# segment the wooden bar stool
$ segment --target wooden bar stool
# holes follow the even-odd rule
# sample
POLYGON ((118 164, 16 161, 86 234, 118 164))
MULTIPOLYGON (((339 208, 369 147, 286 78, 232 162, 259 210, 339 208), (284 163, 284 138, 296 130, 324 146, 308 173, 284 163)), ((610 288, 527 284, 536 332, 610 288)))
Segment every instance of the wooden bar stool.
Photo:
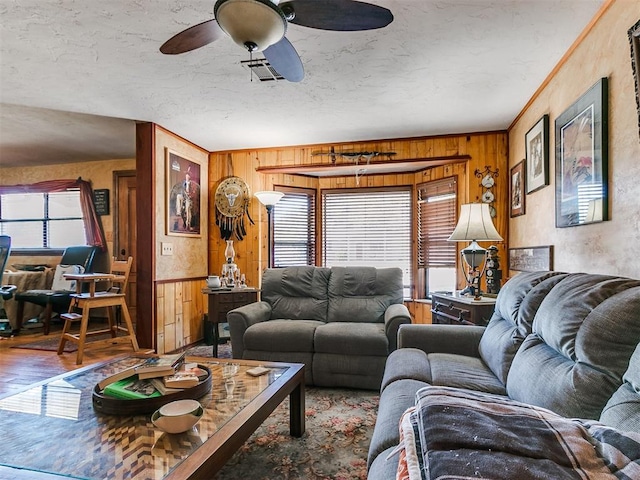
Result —
POLYGON ((122 343, 131 343, 134 351, 138 352, 139 348, 125 299, 125 293, 133 258, 129 257, 126 261, 118 261, 112 258, 111 273, 74 274, 64 275, 67 279, 76 280, 76 293, 71 295, 71 304, 68 312, 60 316, 65 321, 57 353, 62 354, 67 341, 75 342, 78 346, 76 365, 82 363, 85 346, 92 346, 122 343), (88 325, 90 314, 90 310, 95 308, 107 308, 109 324, 108 328, 88 331, 88 325), (110 284, 109 290, 96 292, 96 284, 107 280, 110 284), (117 307, 120 307, 125 326, 118 325, 115 320, 117 307), (108 333, 112 336, 106 339, 87 341, 87 338, 108 333), (76 334, 70 333, 71 324, 80 321, 80 331, 76 334), (82 293, 82 283, 89 283, 89 293, 82 293), (75 313, 74 309, 80 309, 82 313, 75 313), (124 331, 124 335, 117 334, 124 331))

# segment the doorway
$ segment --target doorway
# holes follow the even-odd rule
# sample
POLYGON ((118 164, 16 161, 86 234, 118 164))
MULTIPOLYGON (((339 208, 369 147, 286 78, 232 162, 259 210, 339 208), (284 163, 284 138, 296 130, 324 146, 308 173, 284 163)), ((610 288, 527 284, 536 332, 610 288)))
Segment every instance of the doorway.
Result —
POLYGON ((136 221, 136 171, 132 170, 125 171, 114 171, 114 248, 113 255, 119 260, 126 260, 130 255, 134 259, 130 274, 126 295, 126 301, 134 326, 137 322, 137 310, 136 306, 137 300, 137 251, 136 240, 137 236, 136 221))

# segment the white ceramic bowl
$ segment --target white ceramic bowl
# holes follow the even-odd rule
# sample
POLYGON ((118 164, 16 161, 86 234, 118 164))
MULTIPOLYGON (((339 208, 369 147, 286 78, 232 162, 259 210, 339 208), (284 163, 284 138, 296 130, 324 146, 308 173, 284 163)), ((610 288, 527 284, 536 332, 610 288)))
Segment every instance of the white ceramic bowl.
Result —
POLYGON ((172 402, 166 404, 152 414, 151 421, 156 427, 167 433, 173 434, 185 432, 191 429, 203 416, 204 410, 198 401, 185 399, 172 402))

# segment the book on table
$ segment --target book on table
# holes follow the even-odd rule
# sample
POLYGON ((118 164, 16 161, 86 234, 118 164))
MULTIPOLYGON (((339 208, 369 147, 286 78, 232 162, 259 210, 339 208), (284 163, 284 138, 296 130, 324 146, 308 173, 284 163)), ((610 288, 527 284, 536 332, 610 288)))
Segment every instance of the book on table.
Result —
MULTIPOLYGON (((180 352, 182 353, 160 355, 148 358, 141 364, 134 368, 137 374, 145 376, 148 374, 156 372, 167 372, 170 370, 175 371, 183 361, 185 356, 186 352, 180 352)), ((164 376, 162 375, 153 375, 156 376, 164 376)))
POLYGON ((147 379, 163 377, 172 375, 176 373, 176 370, 172 367, 165 369, 142 373, 138 373, 138 379, 147 379))
POLYGON ((163 377, 163 382, 166 388, 190 388, 196 386, 200 382, 199 377, 195 375, 187 372, 177 372, 173 375, 163 377))
POLYGON ((170 388, 166 387, 164 383, 163 378, 152 378, 148 380, 154 385, 154 386, 162 395, 166 395, 174 393, 183 391, 183 388, 170 388))
POLYGON ((117 381, 108 385, 104 389, 104 394, 117 398, 124 399, 144 399, 161 396, 162 395, 149 380, 141 380, 135 375, 128 378, 117 381))

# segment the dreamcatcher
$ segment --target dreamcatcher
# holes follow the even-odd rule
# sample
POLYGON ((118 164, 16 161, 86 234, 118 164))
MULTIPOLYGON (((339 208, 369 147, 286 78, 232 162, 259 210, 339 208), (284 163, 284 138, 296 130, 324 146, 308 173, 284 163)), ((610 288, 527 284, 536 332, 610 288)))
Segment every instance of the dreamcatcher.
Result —
POLYGON ((221 182, 216 191, 215 195, 216 217, 216 225, 220 227, 221 236, 224 240, 228 240, 234 235, 238 240, 242 240, 246 233, 244 222, 244 216, 246 215, 252 225, 254 223, 249 214, 248 210, 250 199, 250 193, 247 185, 240 177, 232 176, 221 182))

